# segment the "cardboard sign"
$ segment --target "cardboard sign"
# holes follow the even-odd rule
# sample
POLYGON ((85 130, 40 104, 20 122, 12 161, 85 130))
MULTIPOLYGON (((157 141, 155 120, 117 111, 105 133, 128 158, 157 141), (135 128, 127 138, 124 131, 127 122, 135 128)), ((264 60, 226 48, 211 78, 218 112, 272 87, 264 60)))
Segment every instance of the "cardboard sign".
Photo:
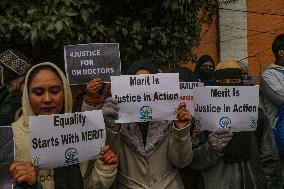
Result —
POLYGON ((116 123, 143 122, 158 120, 172 120, 176 119, 176 109, 179 103, 180 92, 179 87, 179 75, 176 73, 163 73, 159 74, 133 75, 111 76, 111 84, 112 96, 118 100, 119 113, 119 117, 116 123))
POLYGON ((195 122, 197 127, 201 130, 216 130, 219 128, 231 128, 233 132, 248 131, 254 131, 257 126, 258 111, 259 101, 259 86, 223 86, 217 87, 199 87, 194 90, 194 94, 195 122))
POLYGON ((196 87, 200 87, 204 86, 204 83, 198 82, 180 82, 180 100, 186 103, 187 110, 189 111, 192 116, 194 116, 194 109, 193 98, 194 90, 196 87))
POLYGON ((65 46, 64 49, 65 67, 68 80, 71 85, 82 84, 86 84, 91 80, 95 78, 101 78, 105 82, 110 82, 110 76, 115 76, 120 75, 121 71, 120 55, 119 50, 119 43, 90 43, 92 44, 87 44, 71 45, 65 46))
POLYGON ((13 184, 12 186, 11 180, 9 174, 9 168, 12 162, 14 161, 15 157, 15 146, 12 129, 10 126, 0 126, 0 147, 1 145, 0 152, 0 183, 1 189, 13 189, 13 184))
POLYGON ((91 111, 49 115, 31 116, 30 119, 31 145, 32 149, 32 157, 34 162, 39 168, 50 169, 54 168, 82 162, 89 160, 98 158, 102 148, 104 146, 106 134, 103 116, 101 110, 91 111))

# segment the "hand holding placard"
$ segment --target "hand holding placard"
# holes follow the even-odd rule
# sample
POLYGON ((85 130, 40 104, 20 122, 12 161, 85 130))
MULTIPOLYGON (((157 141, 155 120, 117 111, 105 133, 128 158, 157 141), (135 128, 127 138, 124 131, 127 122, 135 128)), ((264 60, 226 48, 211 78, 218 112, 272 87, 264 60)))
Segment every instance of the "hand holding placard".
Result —
POLYGON ((113 165, 118 163, 118 158, 115 153, 111 150, 109 145, 105 145, 102 151, 101 157, 100 159, 104 164, 109 165, 113 165))
POLYGON ((175 120, 175 124, 176 128, 180 129, 185 128, 188 124, 192 122, 192 117, 186 108, 186 106, 185 102, 182 102, 178 105, 177 110, 178 110, 177 115, 177 120, 175 120))
POLYGON ((232 138, 233 134, 229 128, 223 128, 212 132, 208 137, 209 142, 215 150, 221 152, 227 145, 232 138))
POLYGON ((101 90, 103 86, 103 81, 99 78, 98 78, 91 80, 87 85, 87 96, 93 99, 98 99, 100 98, 99 91, 101 90))
POLYGON ((107 127, 115 128, 117 124, 116 124, 114 120, 117 119, 118 113, 117 100, 112 97, 110 97, 105 100, 105 103, 101 110, 102 110, 103 116, 107 127))
POLYGON ((18 161, 16 161, 12 163, 9 169, 10 174, 12 179, 13 184, 17 185, 22 183, 25 182, 29 185, 31 186, 36 184, 36 169, 33 163, 24 162, 18 161))

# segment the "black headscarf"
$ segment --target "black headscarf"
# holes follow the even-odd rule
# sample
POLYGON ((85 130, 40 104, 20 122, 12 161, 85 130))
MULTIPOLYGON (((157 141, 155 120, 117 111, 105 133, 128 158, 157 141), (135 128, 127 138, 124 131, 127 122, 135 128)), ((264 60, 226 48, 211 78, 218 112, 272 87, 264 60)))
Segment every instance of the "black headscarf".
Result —
POLYGON ((214 83, 214 73, 215 65, 214 61, 210 55, 202 55, 198 60, 198 61, 195 67, 194 73, 198 80, 201 80, 206 85, 210 85, 214 83), (209 62, 207 61, 212 62, 213 66, 213 70, 210 71, 208 70, 205 71, 201 69, 201 67, 204 63, 209 62))
POLYGON ((145 59, 142 59, 138 60, 132 63, 127 72, 129 75, 133 75, 138 71, 142 69, 148 70, 150 73, 151 74, 156 74, 157 72, 157 70, 153 64, 152 66, 151 60, 145 59))
POLYGON ((173 73, 179 73, 179 78, 186 82, 197 82, 197 78, 195 77, 194 72, 189 69, 185 67, 177 67, 174 71, 173 69, 173 73))

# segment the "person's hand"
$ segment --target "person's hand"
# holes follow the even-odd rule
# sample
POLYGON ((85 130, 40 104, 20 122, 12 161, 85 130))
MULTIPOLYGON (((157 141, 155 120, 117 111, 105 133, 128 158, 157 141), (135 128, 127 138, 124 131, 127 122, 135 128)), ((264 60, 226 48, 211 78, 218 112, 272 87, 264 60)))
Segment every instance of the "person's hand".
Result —
POLYGON ((217 151, 223 151, 223 150, 227 145, 232 138, 233 134, 229 128, 223 128, 212 132, 208 137, 209 144, 211 144, 213 148, 217 151))
POLYGON ((103 83, 101 79, 99 78, 98 78, 91 80, 87 85, 87 96, 93 99, 99 99, 100 97, 99 92, 103 87, 103 83))
POLYGON ((192 117, 186 108, 186 104, 183 102, 182 102, 178 105, 177 109, 178 113, 177 111, 177 120, 175 120, 175 127, 179 129, 185 128, 188 124, 192 122, 192 117))
POLYGON ((118 158, 115 153, 111 150, 109 145, 105 145, 102 151, 101 157, 100 159, 104 164, 109 165, 117 164, 118 162, 118 158))
POLYGON ((26 182, 27 184, 32 186, 32 185, 36 184, 36 169, 33 163, 24 162, 18 161, 16 161, 12 163, 9 169, 9 172, 12 179, 12 183, 16 185, 26 182))
POLYGON ((112 119, 116 119, 118 115, 118 113, 117 100, 112 97, 110 97, 105 100, 105 103, 101 110, 102 110, 103 115, 105 120, 112 119))

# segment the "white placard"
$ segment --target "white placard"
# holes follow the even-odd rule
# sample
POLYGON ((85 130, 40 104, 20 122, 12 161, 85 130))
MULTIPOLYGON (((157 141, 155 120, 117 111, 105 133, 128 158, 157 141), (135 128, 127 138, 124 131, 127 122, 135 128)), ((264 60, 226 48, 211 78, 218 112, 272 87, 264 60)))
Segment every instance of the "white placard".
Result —
POLYGON ((259 86, 217 86, 215 87, 199 87, 194 90, 194 96, 195 118, 197 129, 206 130, 215 130, 219 128, 223 128, 228 127, 232 128, 232 132, 249 131, 254 131, 257 126, 257 121, 259 101, 259 86))
POLYGON ((91 111, 49 115, 31 116, 30 119, 31 144, 33 161, 40 168, 48 169, 65 166, 86 161, 92 159, 97 159, 105 142, 105 138, 106 136, 104 120, 101 110, 91 111))
POLYGON ((180 92, 179 85, 179 77, 178 73, 162 73, 160 74, 134 75, 111 76, 111 84, 112 96, 118 100, 119 116, 117 123, 142 122, 150 121, 155 120, 176 120, 176 109, 179 103, 180 92))
POLYGON ((200 87, 204 86, 204 83, 198 82, 180 82, 180 100, 186 103, 187 110, 189 111, 192 116, 194 116, 194 111, 193 96, 194 90, 196 87, 200 87))

